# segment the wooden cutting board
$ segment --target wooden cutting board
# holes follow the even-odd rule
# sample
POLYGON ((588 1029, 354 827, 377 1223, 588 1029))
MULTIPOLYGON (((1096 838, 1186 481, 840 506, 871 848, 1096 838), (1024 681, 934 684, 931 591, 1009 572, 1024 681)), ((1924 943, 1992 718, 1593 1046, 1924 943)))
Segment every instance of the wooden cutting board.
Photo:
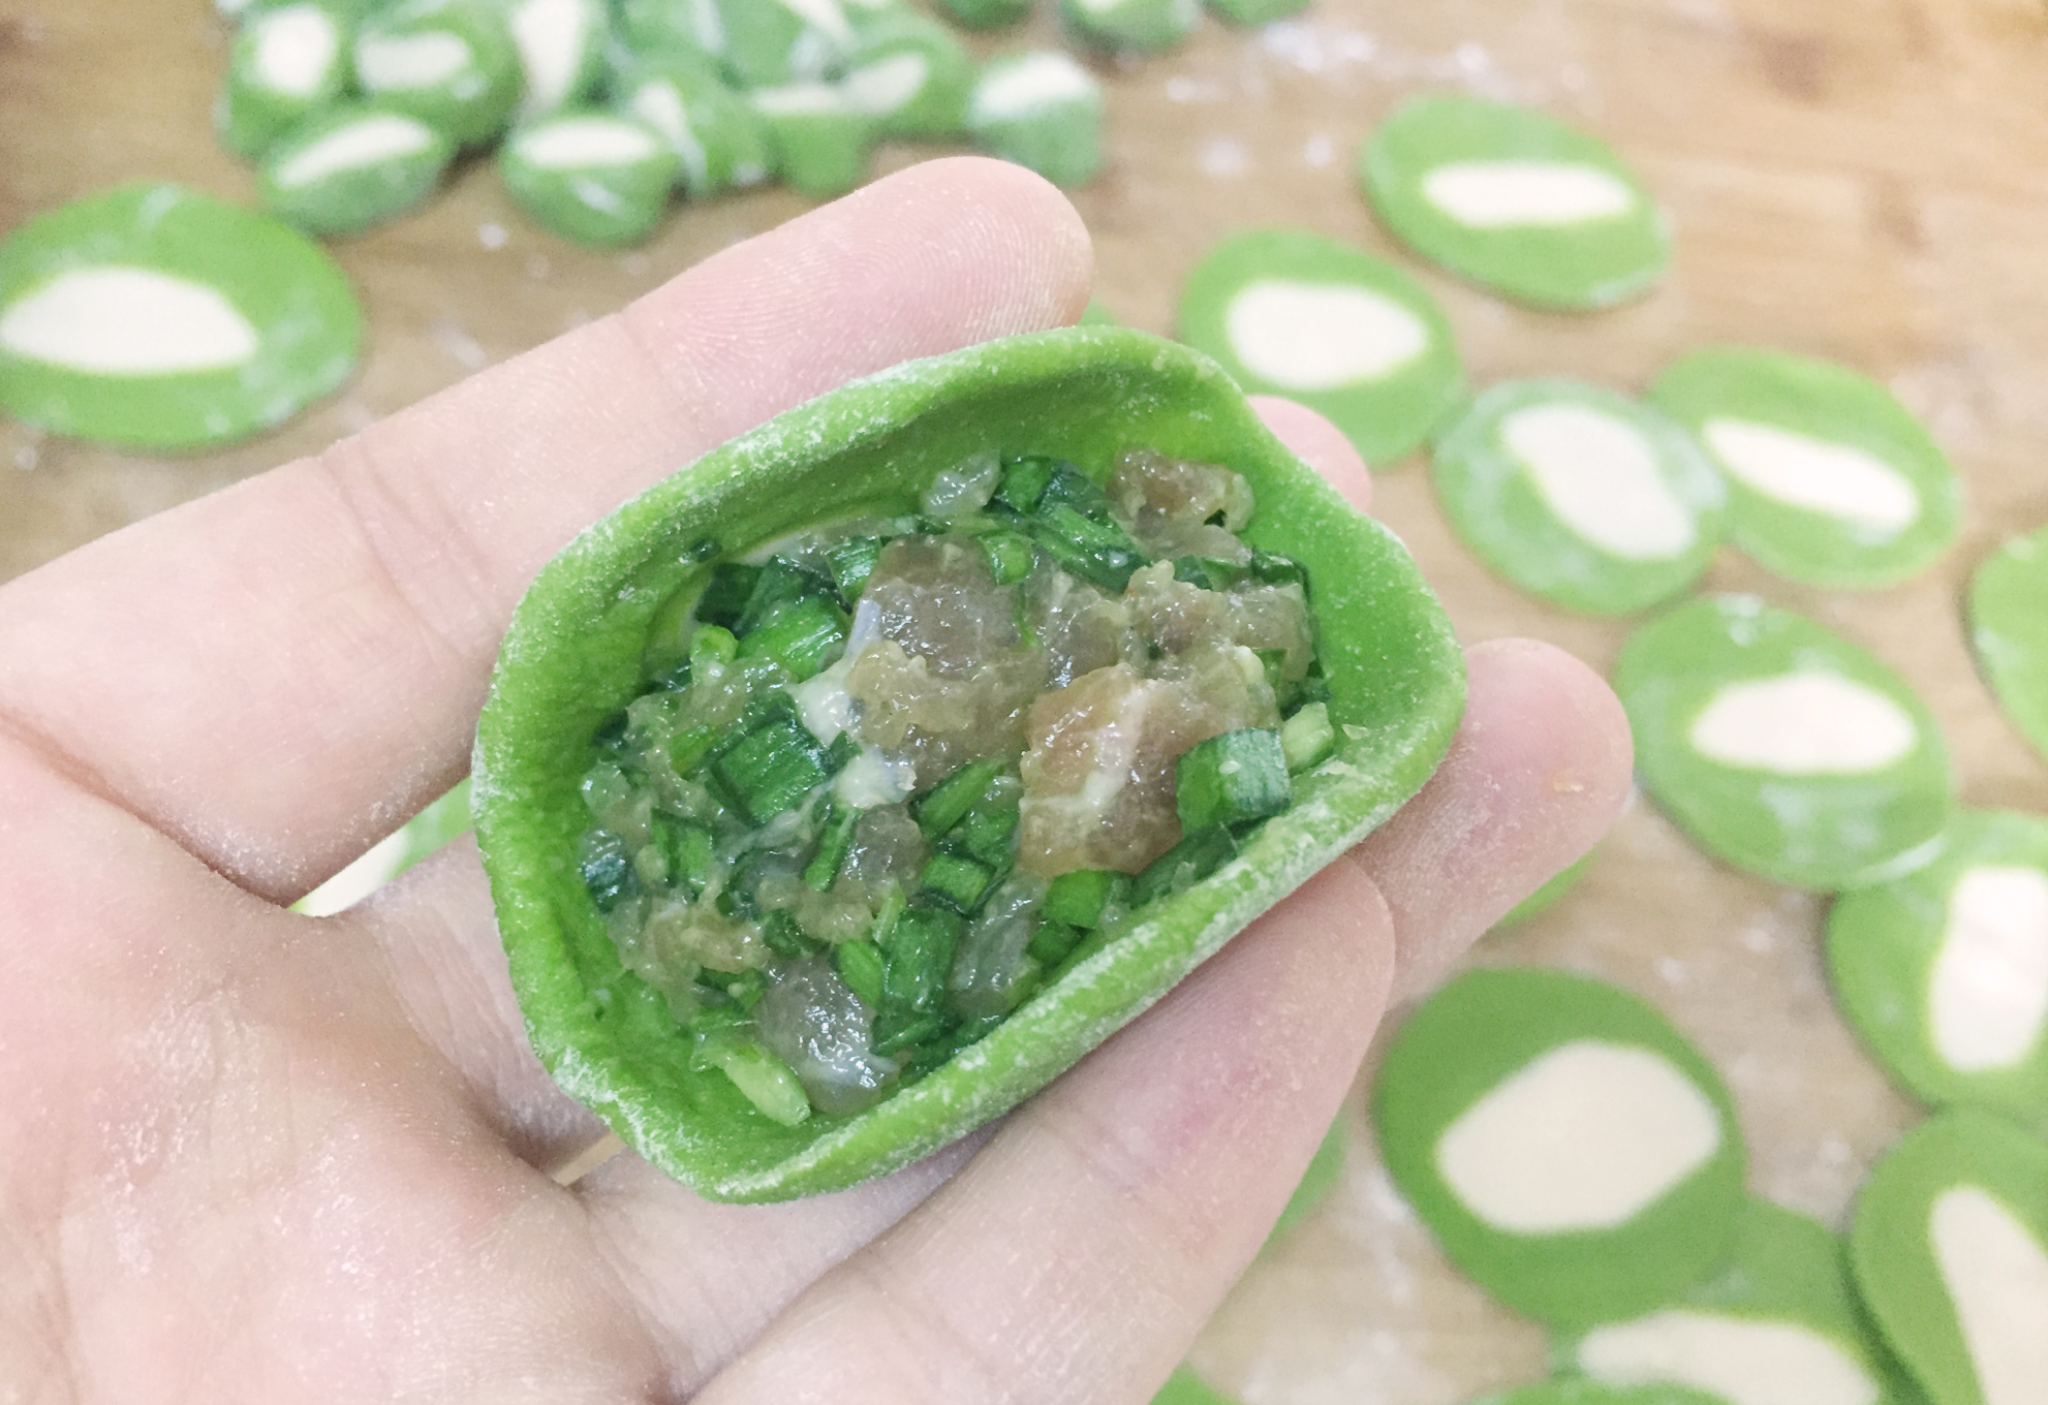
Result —
MULTIPOLYGON (((1638 167, 1675 217, 1679 251, 1671 280, 1638 304, 1594 317, 1531 314, 1423 270, 1453 319, 1475 379, 1561 373, 1637 389, 1678 351, 1710 339, 1754 342, 1843 359, 1884 379, 1927 421, 1962 471, 1971 498, 1962 542, 1937 568, 1907 586, 1862 595, 1792 587, 1724 552, 1708 582, 1812 613, 1870 647, 1920 689, 1948 732, 1965 804, 2048 811, 2048 769, 2000 716, 1974 673, 1961 630, 1958 593, 1971 568, 2005 535, 2048 522, 2048 13, 2037 0, 1318 0, 1303 18, 1249 36, 1210 24, 1178 54, 1109 68, 1111 170, 1076 199, 1099 243, 1099 296, 1122 321, 1167 333, 1178 282, 1212 241, 1248 223, 1302 225, 1401 258, 1358 200, 1349 171, 1359 141, 1391 104, 1419 89, 1454 89, 1539 104, 1605 135, 1638 167)), ((152 460, 54 440, 0 421, 0 579, 22 572, 97 535, 295 456, 626 301, 707 254, 804 209, 796 196, 769 190, 684 211, 643 250, 602 256, 564 245, 524 222, 481 163, 421 215, 333 248, 362 290, 372 323, 369 358, 353 385, 280 433, 219 454, 152 460)), ((1816 948, 1821 902, 1711 865, 1645 802, 1620 823, 1577 892, 1539 920, 1483 942, 1475 961, 1555 963, 1617 980, 1663 1008, 1718 1061, 1738 1096, 1757 1191, 1838 1223, 1869 1161, 1919 1113, 1886 1085, 1834 1013, 1816 948)), ((1444 1266, 1373 1163, 1355 1096, 1348 1179, 1316 1218, 1254 1266, 1196 1349, 1197 1364, 1254 1405, 1446 1405, 1542 1374, 1542 1334, 1491 1305, 1444 1266)), ((226 42, 206 0, 0 0, 0 227, 118 180, 167 179, 253 200, 251 175, 214 146, 207 117, 226 42)), ((1626 629, 1540 607, 1487 575, 1450 537, 1414 464, 1381 475, 1380 508, 1435 580, 1467 640, 1533 633, 1607 668, 1626 629)), ((878 170, 921 154, 892 149, 878 170)))

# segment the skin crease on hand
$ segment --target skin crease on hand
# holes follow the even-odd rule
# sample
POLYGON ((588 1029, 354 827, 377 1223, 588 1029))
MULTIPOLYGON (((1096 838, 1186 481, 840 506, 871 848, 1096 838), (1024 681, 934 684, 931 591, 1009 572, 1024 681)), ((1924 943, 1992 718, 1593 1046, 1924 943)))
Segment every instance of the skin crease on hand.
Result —
MULTIPOLYGON (((835 1196, 765 1208, 705 1204, 625 1155, 564 1190, 545 1174, 601 1130, 553 1089, 524 1045, 473 848, 462 843, 348 914, 316 921, 280 909, 458 776, 498 636, 525 581, 570 535, 673 466, 812 394, 902 359, 1074 320, 1088 291, 1091 253, 1077 215, 1053 189, 1017 168, 965 158, 920 165, 705 262, 629 308, 411 408, 329 451, 123 530, 0 589, 0 1145, 0 1397, 8 1405, 449 1401, 977 1404, 1146 1401, 1259 1244, 1352 1081, 1391 992, 1430 978, 1517 899, 1594 843, 1625 800, 1630 752, 1618 707, 1590 671, 1543 645, 1509 641, 1472 650, 1469 717, 1446 766, 1395 821, 1237 939, 1154 1009, 995 1129, 894 1177, 835 1196)), ((1342 438, 1298 406, 1260 406, 1287 440, 1362 506, 1368 479, 1342 438)))

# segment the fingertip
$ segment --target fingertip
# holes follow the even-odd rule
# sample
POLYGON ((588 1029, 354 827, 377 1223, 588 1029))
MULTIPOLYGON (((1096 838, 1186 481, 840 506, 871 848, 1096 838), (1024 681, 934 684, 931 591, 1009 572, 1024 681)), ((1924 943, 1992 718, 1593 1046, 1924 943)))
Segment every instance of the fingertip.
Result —
POLYGON ((1289 449, 1327 480, 1350 504, 1362 512, 1370 511, 1372 499, 1372 479, 1368 467, 1348 438, 1322 415, 1297 402, 1276 396, 1254 395, 1249 402, 1269 428, 1289 449))

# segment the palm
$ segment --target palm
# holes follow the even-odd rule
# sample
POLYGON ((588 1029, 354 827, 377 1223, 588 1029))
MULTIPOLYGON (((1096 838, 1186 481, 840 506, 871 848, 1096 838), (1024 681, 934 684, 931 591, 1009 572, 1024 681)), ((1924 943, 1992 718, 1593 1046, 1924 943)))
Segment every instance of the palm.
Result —
MULTIPOLYGON (((430 401, 333 450, 99 543, 0 592, 0 910, 11 929, 0 954, 0 1378, 20 1401, 668 1400, 956 1402, 1143 1398, 1251 1254, 1348 1084, 1399 965, 1428 970, 1598 833, 1626 784, 1626 745, 1609 698, 1570 661, 1525 645, 1475 653, 1473 712, 1452 760, 1420 801, 985 1142, 847 1194, 773 1208, 708 1205, 624 1155, 565 1190, 550 1174, 602 1131, 551 1087, 523 1044, 473 852, 464 844, 342 918, 304 919, 279 908, 457 776, 497 636, 524 580, 569 534, 666 469, 792 402, 892 361, 1066 319, 1085 295, 1087 247, 1070 211, 1028 176, 983 162, 922 167, 704 265, 628 311, 430 401)), ((1363 479, 1299 412, 1275 408, 1275 423, 1311 458, 1363 479)))

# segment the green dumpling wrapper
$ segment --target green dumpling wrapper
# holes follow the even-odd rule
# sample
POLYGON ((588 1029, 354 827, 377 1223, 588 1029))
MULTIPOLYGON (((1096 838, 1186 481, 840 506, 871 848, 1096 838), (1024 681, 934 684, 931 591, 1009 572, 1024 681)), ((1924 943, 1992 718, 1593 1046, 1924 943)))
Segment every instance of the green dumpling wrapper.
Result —
POLYGON ((473 783, 479 838, 517 991, 535 1049, 560 1086, 604 1117, 636 1151, 704 1196, 763 1202, 832 1190, 889 1172, 937 1149, 1030 1095, 1154 1001, 1241 928, 1376 826, 1418 789, 1445 753, 1463 708, 1463 662, 1447 620, 1405 549, 1285 450, 1214 363, 1175 345, 1124 329, 1078 328, 997 342, 892 369, 793 410, 679 471, 583 534, 541 572, 513 616, 479 725, 473 783), (692 1045, 660 995, 625 971, 573 858, 589 815, 578 790, 602 726, 642 688, 651 628, 677 598, 705 581, 717 556, 739 556, 797 530, 869 512, 909 511, 936 473, 992 446, 1062 457, 1100 478, 1126 448, 1226 464, 1249 479, 1260 507, 1245 540, 1298 559, 1310 574, 1338 752, 1296 780, 1296 805, 1245 839, 1240 856, 1194 887, 1137 909, 1104 946, 927 1077, 850 1116, 816 1113, 794 1127, 772 1122, 718 1071, 692 1068, 692 1045))

